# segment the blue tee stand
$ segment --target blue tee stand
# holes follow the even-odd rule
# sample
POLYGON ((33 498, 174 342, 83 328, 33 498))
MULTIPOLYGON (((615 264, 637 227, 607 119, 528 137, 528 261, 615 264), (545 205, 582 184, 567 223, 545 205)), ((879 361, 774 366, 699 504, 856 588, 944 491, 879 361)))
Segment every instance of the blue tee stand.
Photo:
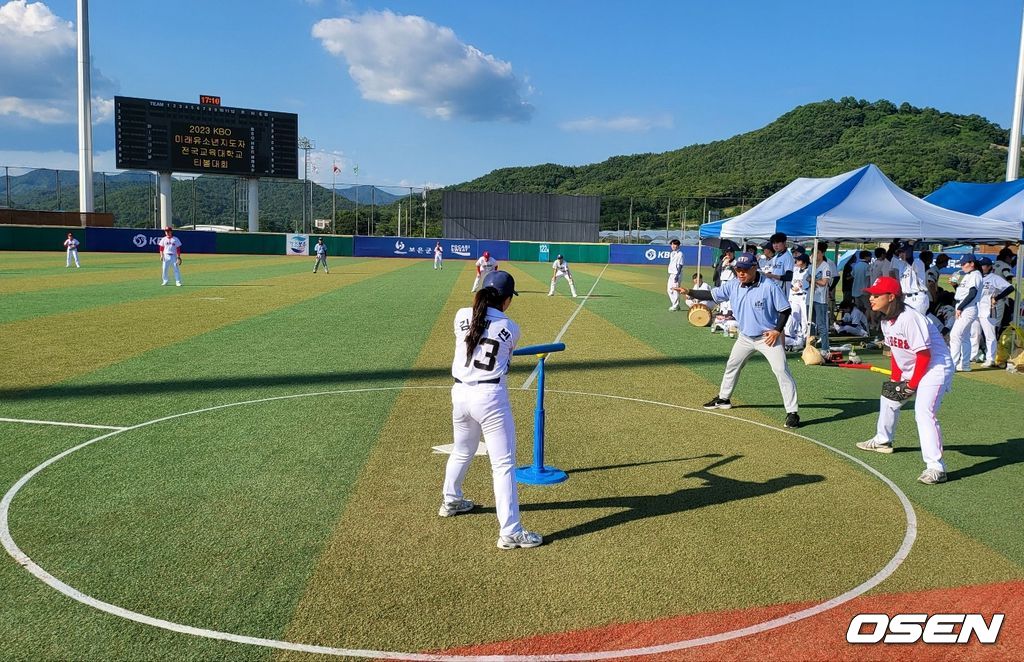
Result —
POLYGON ((544 435, 545 425, 544 398, 545 360, 548 353, 565 350, 564 342, 555 344, 537 345, 514 350, 513 355, 537 355, 539 359, 537 397, 535 412, 535 419, 533 461, 531 465, 516 468, 516 481, 525 484, 544 485, 557 484, 565 481, 568 477, 566 472, 551 466, 544 465, 544 435))

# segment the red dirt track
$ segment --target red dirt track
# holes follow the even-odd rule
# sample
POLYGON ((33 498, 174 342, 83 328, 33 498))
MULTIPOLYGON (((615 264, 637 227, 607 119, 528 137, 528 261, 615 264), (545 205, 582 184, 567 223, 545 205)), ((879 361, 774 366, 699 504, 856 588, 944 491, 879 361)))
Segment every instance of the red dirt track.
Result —
MULTIPOLYGON (((896 594, 861 597, 816 616, 766 632, 720 643, 635 659, 676 660, 823 660, 1024 660, 1024 580, 1004 583, 896 594), (980 644, 973 637, 969 644, 850 644, 846 642, 846 633, 851 620, 857 613, 884 613, 891 616, 898 613, 981 613, 989 623, 993 613, 1004 613, 1005 618, 996 643, 990 645, 980 644)), ((448 654, 483 655, 506 654, 548 654, 640 648, 700 637, 753 625, 811 606, 807 603, 753 608, 745 610, 697 614, 641 623, 623 624, 504 642, 499 642, 444 651, 448 654)))

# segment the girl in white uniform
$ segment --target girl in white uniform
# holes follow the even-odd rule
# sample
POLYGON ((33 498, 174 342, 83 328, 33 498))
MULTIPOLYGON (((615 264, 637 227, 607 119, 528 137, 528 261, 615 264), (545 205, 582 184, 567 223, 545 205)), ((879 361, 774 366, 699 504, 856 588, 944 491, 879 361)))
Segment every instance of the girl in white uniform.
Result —
POLYGON ((443 249, 440 242, 437 242, 434 248, 434 263, 433 267, 435 270, 439 269, 443 269, 443 249))
POLYGON ((576 298, 577 294, 571 272, 567 263, 564 259, 563 255, 559 254, 552 265, 553 273, 550 285, 548 296, 554 296, 556 284, 559 279, 564 277, 568 282, 572 297, 576 298))
POLYGON ((998 339, 997 331, 999 303, 1009 295, 1014 289, 1009 282, 993 271, 993 263, 991 258, 984 257, 977 260, 983 277, 982 294, 979 306, 979 322, 972 330, 971 348, 973 352, 980 338, 976 337, 976 328, 979 336, 983 334, 985 346, 985 360, 981 367, 993 367, 998 339))
POLYGON ((463 481, 483 435, 491 465, 496 512, 500 528, 497 547, 501 549, 530 548, 542 545, 542 536, 524 529, 521 523, 515 474, 516 447, 514 422, 506 384, 512 353, 520 337, 519 326, 504 314, 517 294, 513 277, 506 272, 494 271, 484 276, 481 290, 475 295, 473 308, 460 308, 454 319, 455 349, 452 371, 455 382, 452 391, 454 445, 446 467, 440 516, 446 517, 468 512, 474 508, 475 503, 463 497, 463 481))
MULTIPOLYGON (((881 327, 886 343, 891 349, 891 379, 895 382, 906 381, 906 385, 916 397, 914 408, 921 450, 926 468, 917 480, 926 484, 942 483, 947 480, 945 465, 942 458, 943 449, 941 429, 936 415, 944 396, 951 388, 954 371, 950 354, 938 328, 927 322, 924 316, 904 303, 899 281, 890 277, 882 277, 866 290, 872 310, 882 315, 881 327)), ((876 434, 873 438, 856 444, 859 449, 889 454, 893 452, 894 434, 902 403, 882 396, 876 434)))
POLYGON ((69 232, 63 245, 66 249, 67 255, 66 266, 68 269, 71 265, 72 261, 74 261, 76 268, 80 268, 78 256, 78 247, 80 242, 69 232))
POLYGON ((961 268, 964 274, 959 282, 955 293, 956 309, 956 320, 950 333, 949 346, 956 371, 971 371, 970 363, 973 352, 971 345, 971 329, 979 315, 979 305, 983 288, 982 276, 976 269, 976 258, 972 253, 961 258, 961 268))
POLYGON ((807 293, 810 288, 810 281, 811 277, 809 265, 810 259, 806 254, 795 255, 795 264, 788 298, 791 307, 792 313, 785 327, 785 347, 792 349, 802 348, 806 343, 806 337, 804 332, 807 312, 807 293))
POLYGON ((677 239, 671 239, 670 244, 671 249, 667 271, 668 275, 667 284, 667 291, 670 301, 670 306, 669 311, 679 311, 679 293, 677 289, 681 283, 681 275, 683 267, 683 257, 680 247, 680 241, 677 239))
POLYGON ((927 284, 927 271, 924 262, 918 257, 914 257, 912 245, 908 243, 902 243, 896 252, 899 257, 896 262, 901 265, 899 277, 903 294, 907 305, 913 308, 923 315, 927 314, 930 303, 927 284))

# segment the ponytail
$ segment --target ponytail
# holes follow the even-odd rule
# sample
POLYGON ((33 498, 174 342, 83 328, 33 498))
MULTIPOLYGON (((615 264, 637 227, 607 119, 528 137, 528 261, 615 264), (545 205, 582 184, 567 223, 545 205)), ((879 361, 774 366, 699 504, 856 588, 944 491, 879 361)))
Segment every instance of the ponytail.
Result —
POLYGON ((500 309, 503 302, 499 291, 493 287, 484 287, 477 292, 472 306, 473 310, 469 333, 465 340, 467 347, 467 357, 472 356, 484 333, 486 326, 486 316, 488 307, 500 309))

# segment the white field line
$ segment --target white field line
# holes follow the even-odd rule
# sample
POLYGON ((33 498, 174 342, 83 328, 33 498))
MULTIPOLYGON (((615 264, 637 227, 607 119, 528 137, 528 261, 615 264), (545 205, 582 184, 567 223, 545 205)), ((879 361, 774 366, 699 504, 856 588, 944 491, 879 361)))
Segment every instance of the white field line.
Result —
POLYGON ((50 421, 27 419, 0 418, 0 422, 34 424, 60 426, 110 430, 122 431, 128 428, 117 426, 111 426, 87 424, 54 421, 50 421))
MULTIPOLYGON (((588 292, 584 297, 555 338, 552 343, 559 343, 569 327, 593 292, 604 273, 608 265, 606 264, 588 292)), ((522 390, 528 390, 539 373, 540 364, 539 361, 537 365, 520 388, 522 390)))
POLYGON ((597 397, 661 406, 701 414, 712 415, 757 426, 809 441, 829 450, 862 467, 884 483, 896 495, 904 510, 906 526, 902 543, 890 561, 871 578, 840 595, 802 610, 746 627, 701 637, 637 648, 549 654, 454 655, 330 647, 254 637, 196 627, 156 618, 94 598, 59 580, 37 564, 18 547, 10 531, 9 514, 12 501, 25 484, 46 467, 81 449, 124 432, 187 416, 234 407, 316 396, 410 389, 450 389, 448 385, 435 386, 377 387, 286 395, 219 405, 163 417, 104 434, 65 451, 45 461, 20 478, 0 500, 0 543, 17 563, 45 584, 70 598, 99 610, 131 621, 188 635, 276 649, 325 655, 428 662, 586 662, 661 654, 723 642, 775 629, 825 612, 862 595, 890 577, 908 556, 916 539, 918 522, 910 500, 894 482, 860 459, 825 443, 789 430, 727 414, 638 398, 564 390, 551 390, 556 393, 597 397))

